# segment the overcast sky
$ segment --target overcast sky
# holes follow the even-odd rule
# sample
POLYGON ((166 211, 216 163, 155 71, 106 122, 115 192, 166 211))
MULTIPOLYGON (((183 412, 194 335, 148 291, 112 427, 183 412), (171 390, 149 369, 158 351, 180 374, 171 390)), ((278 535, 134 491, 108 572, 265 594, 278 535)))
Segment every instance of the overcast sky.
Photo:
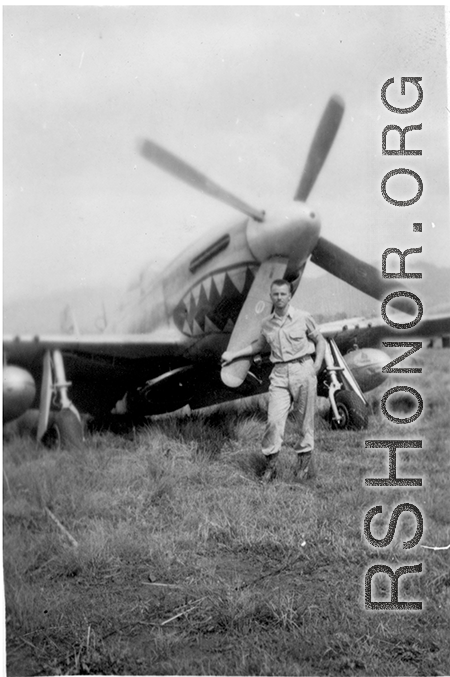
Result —
MULTIPOLYGON (((88 287, 102 283, 126 285, 133 272, 147 262, 156 267, 217 224, 241 218, 236 212, 159 171, 137 154, 137 139, 146 136, 167 147, 249 203, 262 210, 273 198, 292 200, 314 132, 330 94, 339 93, 347 106, 337 139, 308 202, 321 215, 322 235, 366 260, 377 261, 386 247, 423 247, 423 259, 441 265, 449 265, 448 171, 446 65, 443 7, 340 7, 198 6, 166 7, 4 6, 4 301, 61 289, 88 287), (379 185, 387 171, 403 166, 416 170, 423 179, 423 198, 409 208, 394 207, 383 199, 379 185), (422 77, 424 103, 410 116, 390 113, 381 103, 380 90, 387 78, 422 77), (409 133, 407 147, 423 149, 423 156, 402 158, 381 155, 381 132, 386 124, 410 125, 423 123, 422 131, 409 133), (423 221, 423 234, 412 233, 412 222, 423 221)), ((388 189, 410 196, 415 193, 415 181, 401 185, 391 178, 388 189)), ((396 97, 394 85, 388 93, 395 106, 411 105, 416 96, 396 97)))

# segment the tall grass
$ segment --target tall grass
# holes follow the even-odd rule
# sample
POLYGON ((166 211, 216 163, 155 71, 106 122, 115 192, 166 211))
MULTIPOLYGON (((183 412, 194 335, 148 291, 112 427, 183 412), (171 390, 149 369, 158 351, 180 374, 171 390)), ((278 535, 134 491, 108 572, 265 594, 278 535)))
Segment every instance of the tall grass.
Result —
MULTIPOLYGON (((261 467, 260 445, 264 424, 259 404, 253 411, 214 410, 184 419, 162 418, 127 437, 93 434, 85 450, 66 453, 36 447, 30 440, 14 439, 4 447, 4 567, 8 664, 8 674, 373 674, 388 675, 449 674, 448 628, 450 611, 449 551, 422 549, 421 544, 444 546, 450 542, 450 513, 448 502, 448 399, 450 367, 445 349, 425 352, 422 392, 427 409, 408 432, 392 426, 374 405, 366 433, 331 431, 323 420, 317 417, 317 479, 301 484, 293 484, 295 425, 289 422, 277 480, 267 487, 258 483, 261 467), (405 577, 400 586, 400 599, 423 599, 423 612, 365 612, 362 579, 367 568, 380 560, 395 568, 405 563, 423 562, 423 575, 405 577), (424 476, 423 489, 365 488, 363 478, 387 471, 386 452, 364 450, 364 440, 393 436, 423 437, 423 450, 400 451, 402 473, 424 476), (384 535, 391 509, 406 499, 416 503, 425 514, 425 531, 420 545, 411 551, 402 550, 402 542, 414 534, 415 520, 409 513, 400 519, 393 544, 383 552, 369 546, 362 532, 363 515, 376 504, 385 508, 372 527, 384 535), (49 510, 79 544, 75 547, 49 515, 49 510)), ((378 576, 373 582, 375 594, 388 595, 387 579, 378 576)))

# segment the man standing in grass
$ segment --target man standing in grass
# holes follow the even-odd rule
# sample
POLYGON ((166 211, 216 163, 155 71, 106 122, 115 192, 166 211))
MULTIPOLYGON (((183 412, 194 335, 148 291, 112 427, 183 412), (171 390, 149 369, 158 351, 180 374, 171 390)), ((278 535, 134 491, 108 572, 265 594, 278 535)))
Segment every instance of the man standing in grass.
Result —
POLYGON ((262 452, 267 460, 263 480, 269 483, 276 475, 276 468, 279 452, 282 445, 287 417, 292 404, 296 412, 299 430, 299 436, 295 448, 298 456, 294 474, 299 479, 306 479, 313 476, 312 459, 312 452, 314 448, 314 421, 317 386, 317 375, 321 367, 325 352, 325 341, 309 313, 298 310, 290 305, 292 294, 291 284, 287 280, 278 279, 271 283, 270 295, 273 305, 273 312, 262 321, 260 337, 248 346, 237 351, 225 351, 222 356, 224 366, 238 358, 260 353, 268 343, 271 351, 270 359, 274 366, 270 377, 268 419, 262 443, 262 452))

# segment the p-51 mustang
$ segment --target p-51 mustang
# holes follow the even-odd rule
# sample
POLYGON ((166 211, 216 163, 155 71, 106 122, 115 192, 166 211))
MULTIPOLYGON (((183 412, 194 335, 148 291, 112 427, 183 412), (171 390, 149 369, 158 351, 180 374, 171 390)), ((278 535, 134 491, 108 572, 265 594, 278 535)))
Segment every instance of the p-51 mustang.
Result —
MULTIPOLYGON (((245 214, 233 227, 216 229, 179 255, 157 280, 142 275, 133 296, 101 334, 80 335, 4 337, 4 421, 14 420, 31 407, 39 409, 37 437, 41 440, 50 425, 57 427, 64 443, 77 443, 82 437, 79 410, 100 418, 126 416, 133 420, 175 410, 189 404, 192 409, 266 392, 271 365, 266 354, 255 360, 240 359, 220 369, 220 356, 226 349, 237 350, 257 338, 262 318, 270 312, 269 287, 272 279, 285 277, 297 291, 307 259, 368 295, 381 300, 390 290, 376 269, 321 237, 318 214, 306 203, 335 138, 345 109, 342 100, 336 95, 329 100, 312 141, 301 179, 292 202, 271 205, 264 211, 252 207, 149 139, 140 143, 141 156, 194 187, 245 214)), ((391 332, 382 319, 370 321, 339 321, 319 327, 327 340, 326 363, 319 377, 319 394, 329 398, 332 424, 337 427, 364 427, 367 422, 367 403, 363 393, 380 385, 386 377, 381 368, 390 361, 385 353, 372 347, 391 332)), ((420 321, 421 336, 450 330, 449 317, 437 316, 420 321)), ((408 312, 398 297, 391 305, 408 312)))

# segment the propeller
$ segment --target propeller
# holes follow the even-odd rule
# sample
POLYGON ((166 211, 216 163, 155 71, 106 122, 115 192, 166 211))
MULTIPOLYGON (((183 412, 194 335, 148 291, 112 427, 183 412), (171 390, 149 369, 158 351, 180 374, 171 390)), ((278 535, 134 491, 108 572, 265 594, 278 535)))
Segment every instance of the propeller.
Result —
MULTIPOLYGON (((311 255, 311 261, 326 271, 375 299, 381 300, 396 287, 382 279, 379 271, 375 267, 356 257, 324 238, 320 237, 311 255)), ((392 306, 408 314, 415 313, 412 309, 412 303, 406 298, 399 297, 391 301, 392 306)))
POLYGON ((257 210, 240 199, 211 180, 206 176, 176 156, 157 144, 149 140, 143 140, 140 145, 140 151, 142 156, 163 170, 201 191, 236 209, 260 222, 264 220, 264 211, 257 210))
POLYGON ((344 103, 340 96, 335 95, 330 98, 318 126, 312 142, 297 191, 294 198, 297 201, 306 201, 313 186, 328 155, 341 122, 344 110, 344 103))
MULTIPOLYGON (((289 259, 277 257, 262 262, 238 317, 229 341, 228 350, 236 351, 248 345, 258 337, 262 318, 270 312, 271 304, 268 296, 271 280, 284 277, 289 259)), ((157 144, 149 140, 142 140, 140 144, 140 151, 143 157, 165 171, 197 189, 240 211, 258 222, 264 221, 265 212, 254 208, 217 184, 182 160, 157 144)), ((372 266, 353 256, 324 238, 319 239, 311 255, 311 260, 317 265, 363 292, 379 300, 386 294, 388 285, 381 280, 379 272, 372 266)), ((335 95, 330 98, 322 115, 311 144, 294 200, 302 202, 306 201, 320 173, 334 141, 344 113, 344 102, 339 96, 335 95)), ((244 382, 251 362, 249 358, 235 360, 221 369, 221 380, 229 387, 236 388, 244 382)), ((405 311, 406 299, 398 298, 391 305, 405 311)), ((411 312, 409 304, 407 312, 411 312)))
MULTIPOLYGON (((259 336, 262 319, 270 313, 272 305, 268 294, 271 282, 277 279, 282 278, 286 270, 288 259, 283 257, 274 257, 263 262, 259 268, 236 322, 227 349, 234 352, 249 345, 259 336)), ((251 357, 236 360, 221 369, 221 378, 224 384, 231 388, 235 388, 241 385, 245 379, 251 363, 251 357)))
MULTIPOLYGON (((393 289, 393 285, 383 281, 378 270, 369 264, 347 252, 321 236, 311 255, 311 261, 328 272, 359 290, 378 300, 382 299, 393 289)), ((308 155, 300 182, 294 199, 298 201, 306 201, 327 157, 333 143, 341 122, 344 110, 343 100, 335 94, 330 99, 325 109, 314 136, 308 155)), ((404 312, 409 313, 413 312, 411 302, 404 298, 398 298, 391 302, 392 306, 404 312)))

